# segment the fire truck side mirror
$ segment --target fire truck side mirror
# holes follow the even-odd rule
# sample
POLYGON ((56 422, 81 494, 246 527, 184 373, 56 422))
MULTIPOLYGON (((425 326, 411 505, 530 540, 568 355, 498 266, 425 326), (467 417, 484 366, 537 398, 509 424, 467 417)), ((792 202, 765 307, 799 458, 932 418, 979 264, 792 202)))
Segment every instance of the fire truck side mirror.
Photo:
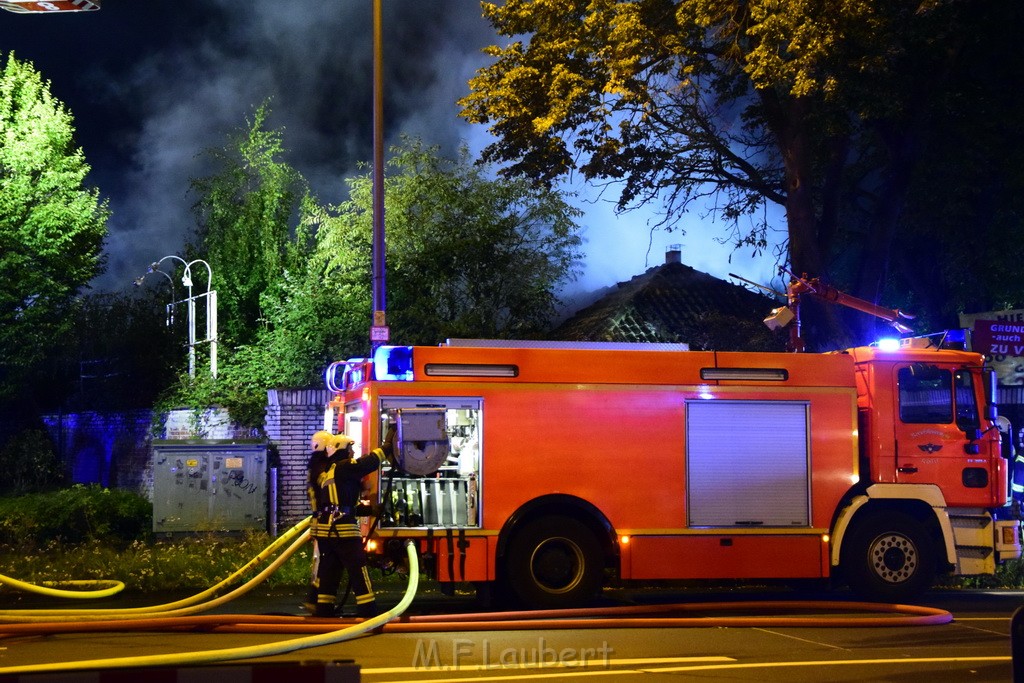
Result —
POLYGON ((985 409, 987 418, 994 421, 997 416, 998 394, 998 381, 996 371, 990 368, 983 369, 983 383, 986 395, 986 404, 985 409))

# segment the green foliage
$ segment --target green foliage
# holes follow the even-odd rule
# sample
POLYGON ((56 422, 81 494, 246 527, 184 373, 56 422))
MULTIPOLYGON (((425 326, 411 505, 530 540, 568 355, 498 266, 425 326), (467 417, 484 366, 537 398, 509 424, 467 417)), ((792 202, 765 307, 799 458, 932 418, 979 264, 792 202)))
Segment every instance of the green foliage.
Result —
MULTIPOLYGON (((123 545, 95 541, 68 543, 52 541, 35 545, 0 543, 0 573, 31 583, 69 579, 118 580, 124 582, 126 592, 162 593, 168 591, 197 592, 215 585, 245 565, 273 542, 266 532, 250 532, 237 537, 225 537, 201 534, 173 540, 135 540, 123 545)), ((268 587, 292 587, 298 590, 308 585, 311 572, 312 547, 307 544, 301 548, 261 585, 268 587)), ((241 578, 248 581, 268 564, 269 560, 241 578)), ((158 598, 152 604, 161 604, 158 598)))
POLYGON ((967 15, 953 43, 958 47, 958 58, 948 66, 945 76, 960 87, 934 93, 942 114, 927 117, 918 128, 917 144, 922 159, 911 179, 895 243, 894 258, 898 265, 886 295, 895 305, 932 314, 940 326, 958 326, 958 313, 1024 308, 1024 280, 1020 276, 1020 265, 1024 260, 1024 242, 1019 238, 1024 212, 1024 173, 1019 160, 1024 152, 1024 138, 1014 133, 1016 119, 1024 108, 1024 90, 1005 86, 1018 74, 1014 62, 1005 60, 1004 51, 1014 44, 1016 28, 1024 21, 1024 7, 1017 3, 986 3, 984 13, 967 15), (904 302, 896 297, 907 290, 913 292, 914 302, 904 302))
MULTIPOLYGON (((406 139, 401 147, 393 148, 385 184, 388 309, 392 338, 398 343, 431 345, 450 337, 525 338, 545 331, 555 312, 555 290, 575 275, 579 256, 578 211, 567 204, 562 193, 536 186, 523 179, 500 180, 489 177, 487 165, 473 165, 464 149, 458 159, 440 158, 436 149, 424 148, 419 141, 406 139)), ((369 294, 372 224, 372 179, 369 175, 349 180, 350 199, 321 220, 311 276, 345 304, 363 299, 362 311, 369 311, 369 294)), ((349 352, 363 350, 365 342, 358 347, 344 346, 349 352)))
MULTIPOLYGON (((263 363, 263 354, 254 355, 259 347, 249 346, 233 350, 228 349, 220 359, 218 377, 213 379, 207 372, 198 371, 193 378, 183 371, 177 375, 174 382, 160 395, 154 406, 154 417, 178 408, 190 408, 196 411, 203 411, 208 408, 221 407, 227 409, 233 422, 248 427, 263 428, 268 389, 283 386, 263 363)), ((162 432, 162 425, 154 425, 155 434, 162 432)))
POLYGON ((75 292, 101 271, 101 248, 109 212, 97 190, 83 186, 89 167, 80 148, 75 145, 72 116, 50 92, 49 86, 31 66, 9 54, 0 75, 0 284, 0 399, 16 394, 26 375, 70 328, 68 314, 75 292))
MULTIPOLYGON (((207 361, 202 357, 209 349, 198 347, 195 378, 181 372, 157 402, 157 411, 186 406, 197 408, 219 406, 227 408, 235 422, 249 426, 262 426, 267 389, 287 385, 297 376, 295 359, 267 348, 268 316, 263 307, 268 292, 277 291, 286 275, 305 261, 312 240, 307 227, 299 222, 315 203, 302 176, 280 158, 284 154, 282 132, 267 128, 270 107, 266 102, 257 108, 247 130, 231 137, 226 147, 209 152, 218 170, 214 175, 192 181, 192 191, 199 196, 194 207, 199 222, 194 249, 210 263, 218 299, 218 378, 198 371, 207 361)), ((315 371, 306 363, 299 374, 306 378, 315 371)))
POLYGON ((103 488, 97 485, 76 485, 72 487, 44 493, 36 493, 10 498, 0 498, 0 543, 14 545, 25 543, 44 545, 52 541, 65 543, 103 542, 115 545, 123 545, 149 536, 152 528, 152 506, 144 497, 128 491, 103 488))
POLYGON ((44 430, 36 428, 24 430, 16 434, 0 448, 0 470, 5 474, 0 483, 0 494, 19 494, 50 489, 60 486, 64 480, 63 468, 54 451, 52 442, 44 430))
POLYGON ((225 344, 244 345, 254 341, 262 316, 260 298, 280 277, 288 256, 292 222, 296 219, 299 205, 307 191, 305 180, 297 171, 279 159, 284 152, 281 132, 265 128, 270 112, 268 104, 264 102, 256 111, 247 131, 233 136, 225 148, 209 152, 218 171, 210 177, 193 180, 192 189, 199 197, 194 207, 199 223, 197 248, 212 267, 218 298, 220 337, 225 344))
MULTIPOLYGON (((568 205, 561 193, 533 185, 524 180, 496 180, 487 176, 487 166, 473 166, 464 150, 458 159, 446 159, 412 139, 393 149, 385 184, 388 312, 393 341, 408 344, 433 344, 448 337, 490 337, 523 338, 545 331, 555 312, 557 288, 576 274, 580 239, 575 219, 580 213, 568 205)), ((183 376, 162 401, 159 408, 223 406, 237 423, 255 427, 262 426, 268 388, 319 385, 324 369, 331 361, 368 354, 371 316, 372 178, 367 175, 349 179, 349 200, 336 207, 322 207, 309 195, 301 199, 295 236, 280 248, 279 271, 268 279, 259 299, 260 317, 251 342, 221 347, 218 378, 183 376)))
POLYGON ((184 341, 187 337, 184 315, 176 315, 173 326, 167 326, 166 306, 170 300, 165 281, 162 288, 152 287, 125 293, 95 292, 79 297, 70 316, 74 326, 61 338, 59 345, 36 374, 36 404, 46 410, 114 410, 150 408, 159 392, 171 383, 177 370, 185 366, 187 356, 184 341))
MULTIPOLYGON (((925 316, 937 320, 952 297, 942 278, 964 291, 1012 270, 1019 254, 992 249, 986 255, 997 268, 982 267, 960 246, 981 232, 1001 241, 1019 221, 1019 137, 1012 134, 1023 105, 1018 89, 1005 86, 1017 77, 1014 30, 1024 19, 1021 3, 906 3, 872 0, 838 3, 681 0, 510 0, 484 4, 484 14, 508 43, 487 50, 494 60, 471 80, 462 115, 471 122, 488 124, 496 140, 484 150, 483 159, 508 164, 506 172, 550 182, 578 169, 588 179, 621 181, 620 208, 655 202, 663 207, 668 230, 691 210, 706 210, 729 224, 728 242, 757 251, 769 246, 769 204, 785 209, 788 231, 782 259, 796 272, 816 275, 857 296, 874 302, 892 285, 928 306, 925 316), (948 227, 936 242, 929 219, 938 216, 948 227), (951 224, 950 196, 960 203, 960 225, 951 224), (920 267, 939 256, 945 268, 920 267), (927 195, 945 195, 932 203, 927 195)), ((842 336, 827 325, 808 325, 823 338, 842 336)))
MULTIPOLYGON (((31 583, 72 579, 116 579, 124 582, 128 591, 158 592, 172 590, 200 590, 214 585, 233 574, 270 545, 273 539, 264 531, 248 531, 237 535, 196 534, 174 539, 155 540, 152 533, 152 507, 143 497, 128 492, 78 485, 44 495, 32 495, 0 499, 0 573, 31 583)), ((305 545, 277 570, 264 585, 303 587, 308 584, 311 570, 311 546, 305 545)), ((274 558, 269 558, 266 563, 254 568, 244 579, 250 579, 274 558)))

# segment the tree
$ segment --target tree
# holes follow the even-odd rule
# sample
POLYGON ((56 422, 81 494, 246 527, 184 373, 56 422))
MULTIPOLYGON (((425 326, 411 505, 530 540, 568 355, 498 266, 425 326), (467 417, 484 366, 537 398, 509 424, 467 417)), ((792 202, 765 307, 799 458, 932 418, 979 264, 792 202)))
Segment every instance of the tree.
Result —
POLYGON ((192 189, 199 196, 194 208, 199 224, 195 251, 211 264, 218 298, 220 337, 225 345, 244 345, 254 341, 261 317, 260 297, 280 277, 285 265, 284 260, 300 202, 307 193, 306 182, 297 171, 280 159, 284 152, 281 131, 265 128, 270 112, 268 103, 257 108, 247 130, 232 136, 225 148, 209 151, 217 170, 213 175, 192 181, 192 189))
MULTIPOLYGON (((425 148, 417 141, 406 140, 404 145, 393 149, 385 182, 388 312, 394 344, 435 344, 450 336, 519 338, 543 332, 554 315, 558 286, 575 275, 579 242, 576 210, 568 205, 559 191, 540 189, 522 180, 510 182, 488 177, 486 168, 473 165, 464 149, 456 160, 439 157, 435 148, 425 148)), ((349 199, 336 207, 323 207, 308 197, 302 202, 298 227, 282 276, 261 296, 262 323, 253 343, 235 348, 225 358, 216 382, 200 376, 188 388, 195 403, 225 405, 241 423, 261 423, 267 388, 318 384, 331 361, 366 355, 370 352, 371 291, 372 177, 366 175, 349 179, 349 199)))
MULTIPOLYGON (((474 166, 464 148, 457 159, 439 158, 436 148, 424 148, 419 141, 406 139, 401 147, 393 148, 384 193, 388 268, 387 279, 389 320, 393 337, 406 344, 435 344, 449 337, 525 338, 544 332, 556 312, 558 287, 575 276, 579 257, 578 210, 567 204, 561 192, 539 187, 523 179, 501 180, 488 177, 488 166, 474 166)), ((369 175, 348 181, 350 199, 338 207, 335 215, 324 215, 317 237, 317 261, 325 286, 336 290, 342 297, 365 298, 360 334, 368 330, 372 221, 372 182, 369 175)))
POLYGON ((895 276, 888 294, 897 305, 939 313, 937 324, 955 321, 957 313, 1021 308, 1024 304, 1024 282, 1020 277, 1020 265, 1024 260, 1024 242, 1018 237, 1024 217, 1024 174, 1019 161, 1024 153, 1024 138, 1014 132, 1016 120, 1024 109, 1024 90, 1005 86, 1019 77, 1015 62, 1005 60, 1006 46, 1013 45, 1024 16, 1024 9, 1017 3, 1008 3, 979 31, 966 24, 958 43, 958 58, 950 68, 950 80, 959 84, 956 90, 936 93, 942 114, 920 131, 920 162, 911 180, 894 245, 895 276), (914 293, 915 301, 900 301, 895 298, 902 290, 914 293))
POLYGON ((60 340, 70 327, 72 302, 77 292, 102 270, 101 250, 109 214, 106 201, 100 199, 98 190, 84 186, 89 167, 81 149, 75 145, 72 114, 50 93, 50 86, 32 66, 9 54, 0 77, 0 398, 9 399, 16 395, 27 375, 60 340))
POLYGON ((166 327, 167 293, 154 287, 140 292, 89 292, 75 298, 61 313, 70 321, 69 329, 48 348, 44 360, 31 374, 17 397, 40 412, 115 410, 149 408, 160 391, 170 384, 185 359, 185 328, 180 316, 175 329, 166 327))
MULTIPOLYGON (((922 141, 930 139, 949 102, 968 90, 958 67, 968 36, 983 36, 1002 25, 1019 25, 1019 8, 994 0, 978 4, 942 1, 822 3, 721 0, 508 0, 500 5, 485 3, 485 15, 501 35, 517 38, 508 45, 487 50, 496 60, 470 80, 471 93, 462 100, 464 118, 489 125, 497 138, 484 152, 484 160, 510 163, 506 171, 549 182, 577 168, 589 179, 622 181, 621 207, 663 199, 668 227, 698 200, 712 199, 718 215, 731 222, 733 243, 763 249, 768 245, 764 206, 775 203, 787 211, 787 262, 794 272, 822 276, 868 300, 878 300, 890 278, 891 255, 905 202, 922 159, 922 141)), ((1016 63, 1011 42, 1000 49, 1006 64, 1016 63)), ((1007 75, 1012 68, 996 62, 985 65, 1007 75)))

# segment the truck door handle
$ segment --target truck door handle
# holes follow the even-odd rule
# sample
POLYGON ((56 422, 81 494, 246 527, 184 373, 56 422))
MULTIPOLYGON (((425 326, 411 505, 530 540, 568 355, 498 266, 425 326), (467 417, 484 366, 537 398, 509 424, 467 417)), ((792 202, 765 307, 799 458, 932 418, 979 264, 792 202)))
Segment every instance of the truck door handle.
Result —
POLYGON ((918 472, 918 468, 914 466, 905 466, 898 468, 898 472, 903 473, 914 473, 918 472))

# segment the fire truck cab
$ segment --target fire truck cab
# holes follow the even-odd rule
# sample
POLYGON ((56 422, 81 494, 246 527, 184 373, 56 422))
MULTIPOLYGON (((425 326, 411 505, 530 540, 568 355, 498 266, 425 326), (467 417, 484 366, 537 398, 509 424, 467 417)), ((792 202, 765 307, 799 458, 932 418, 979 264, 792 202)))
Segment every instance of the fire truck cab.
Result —
POLYGON ((1001 453, 991 386, 978 353, 905 343, 893 349, 873 346, 823 354, 690 351, 679 345, 452 340, 438 347, 381 346, 372 358, 333 363, 326 374, 338 430, 357 440, 356 451, 375 448, 390 424, 397 428, 397 458, 366 481, 366 501, 379 516, 365 525, 382 554, 409 538, 416 539, 429 573, 444 585, 491 584, 523 604, 538 607, 578 606, 591 598, 607 580, 702 579, 842 579, 865 598, 904 601, 929 587, 938 573, 992 574, 998 561, 1020 556, 1019 521, 994 519, 993 511, 1009 504, 1009 464, 1001 453))

